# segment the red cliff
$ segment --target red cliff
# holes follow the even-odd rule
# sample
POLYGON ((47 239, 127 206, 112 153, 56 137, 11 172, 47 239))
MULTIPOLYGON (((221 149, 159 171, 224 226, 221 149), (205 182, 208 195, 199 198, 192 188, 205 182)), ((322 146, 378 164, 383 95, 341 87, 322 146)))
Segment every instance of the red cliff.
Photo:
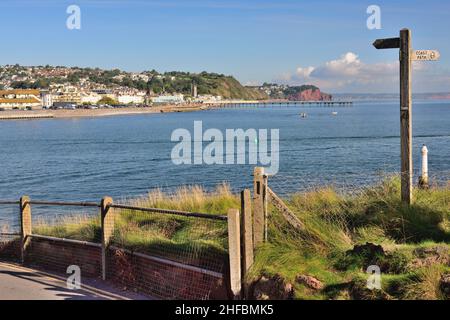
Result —
POLYGON ((321 92, 320 89, 316 88, 318 89, 307 89, 297 93, 289 95, 288 98, 291 101, 331 101, 332 99, 332 95, 321 92))

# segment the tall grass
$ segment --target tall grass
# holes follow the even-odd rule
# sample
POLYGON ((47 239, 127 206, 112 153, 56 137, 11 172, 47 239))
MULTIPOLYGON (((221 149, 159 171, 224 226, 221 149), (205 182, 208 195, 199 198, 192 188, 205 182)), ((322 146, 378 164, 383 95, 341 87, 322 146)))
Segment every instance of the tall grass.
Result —
MULTIPOLYGON (((340 192, 331 187, 316 189, 309 192, 295 194, 284 200, 289 207, 305 225, 304 231, 296 230, 287 223, 275 207, 269 206, 269 242, 257 250, 256 263, 247 281, 253 281, 260 275, 280 275, 296 286, 297 298, 330 298, 326 290, 318 292, 309 292, 304 286, 294 283, 297 274, 307 274, 316 277, 325 283, 328 288, 335 288, 348 282, 357 281, 365 271, 365 257, 348 257, 348 251, 358 244, 369 242, 382 245, 388 255, 377 260, 393 278, 406 280, 403 289, 409 293, 415 290, 416 294, 398 294, 396 298, 419 297, 441 297, 434 290, 438 276, 447 269, 437 262, 435 268, 426 269, 417 274, 407 267, 414 257, 414 249, 422 246, 450 245, 450 188, 433 188, 429 190, 414 190, 414 203, 411 207, 403 205, 400 200, 400 181, 396 178, 387 178, 381 184, 347 194, 340 192)), ((349 289, 344 285, 341 293, 349 289)))

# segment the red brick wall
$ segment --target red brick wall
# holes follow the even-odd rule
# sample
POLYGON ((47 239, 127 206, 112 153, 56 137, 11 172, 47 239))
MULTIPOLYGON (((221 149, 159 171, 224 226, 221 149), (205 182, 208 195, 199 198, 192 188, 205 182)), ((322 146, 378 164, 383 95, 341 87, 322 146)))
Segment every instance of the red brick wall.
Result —
POLYGON ((72 265, 76 265, 80 267, 82 276, 90 277, 94 278, 101 277, 102 270, 101 265, 101 248, 88 245, 52 240, 37 238, 32 237, 31 240, 29 249, 27 251, 25 263, 42 268, 60 273, 66 273, 68 266, 72 265))
POLYGON ((213 298, 218 299, 227 299, 228 297, 223 280, 214 276, 157 261, 116 249, 110 248, 107 259, 107 275, 109 279, 123 287, 141 292, 155 298, 162 299, 191 300, 209 299, 213 298))
POLYGON ((16 261, 19 261, 21 258, 21 249, 20 239, 0 239, 0 259, 16 261))

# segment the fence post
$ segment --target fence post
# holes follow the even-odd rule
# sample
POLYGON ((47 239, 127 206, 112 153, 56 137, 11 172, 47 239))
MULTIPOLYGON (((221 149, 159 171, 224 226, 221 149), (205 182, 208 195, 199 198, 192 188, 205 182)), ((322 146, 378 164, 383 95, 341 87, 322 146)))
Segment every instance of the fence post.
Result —
POLYGON ((113 203, 113 199, 110 197, 104 197, 101 202, 101 220, 102 242, 102 279, 106 281, 107 261, 107 252, 111 237, 113 235, 115 219, 113 210, 111 210, 109 206, 113 203))
POLYGON ((30 243, 30 237, 29 237, 32 233, 32 222, 31 211, 30 198, 27 196, 22 196, 20 199, 20 204, 21 226, 21 261, 24 265, 28 247, 30 243))
POLYGON ((268 240, 268 177, 265 173, 263 176, 263 204, 264 224, 264 241, 267 242, 268 240))
POLYGON ((424 144, 421 150, 422 158, 422 170, 421 175, 419 179, 419 187, 423 189, 428 189, 429 187, 428 167, 428 148, 424 144))
POLYGON ((234 297, 234 299, 240 299, 241 295, 241 263, 240 224, 240 215, 239 210, 235 209, 230 209, 228 212, 228 241, 229 247, 230 279, 230 287, 234 297))
MULTIPOLYGON (((246 274, 252 265, 254 260, 253 241, 253 221, 251 203, 251 194, 250 190, 246 189, 241 192, 241 229, 242 237, 241 235, 242 243, 242 275, 243 283, 245 280, 246 274)), ((244 295, 247 295, 247 289, 245 285, 243 285, 244 291, 244 295)))
POLYGON ((259 244, 263 242, 264 238, 265 221, 265 215, 264 211, 265 207, 264 202, 264 168, 260 167, 256 167, 254 170, 254 190, 253 194, 254 204, 253 227, 254 245, 255 247, 259 244))

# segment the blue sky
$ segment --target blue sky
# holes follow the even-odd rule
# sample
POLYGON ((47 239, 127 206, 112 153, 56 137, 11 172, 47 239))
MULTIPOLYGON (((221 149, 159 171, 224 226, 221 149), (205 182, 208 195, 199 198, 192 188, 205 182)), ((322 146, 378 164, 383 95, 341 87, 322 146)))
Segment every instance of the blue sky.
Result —
POLYGON ((128 1, 118 0, 67 1, 61 0, 0 0, 0 27, 2 31, 2 40, 0 44, 0 64, 91 66, 105 68, 118 68, 130 71, 138 71, 154 69, 161 71, 179 70, 197 72, 205 70, 233 75, 244 84, 256 84, 273 81, 292 84, 313 83, 330 92, 398 92, 397 50, 376 51, 370 44, 377 38, 397 36, 400 28, 409 27, 413 32, 414 49, 440 49, 441 62, 423 63, 415 66, 414 88, 416 92, 432 92, 450 91, 450 42, 447 37, 450 27, 450 1, 373 1, 349 0, 345 1, 259 0, 132 0, 128 1), (366 27, 367 7, 372 4, 380 5, 382 30, 370 30, 366 27), (81 30, 66 29, 67 7, 73 3, 81 8, 81 30))

